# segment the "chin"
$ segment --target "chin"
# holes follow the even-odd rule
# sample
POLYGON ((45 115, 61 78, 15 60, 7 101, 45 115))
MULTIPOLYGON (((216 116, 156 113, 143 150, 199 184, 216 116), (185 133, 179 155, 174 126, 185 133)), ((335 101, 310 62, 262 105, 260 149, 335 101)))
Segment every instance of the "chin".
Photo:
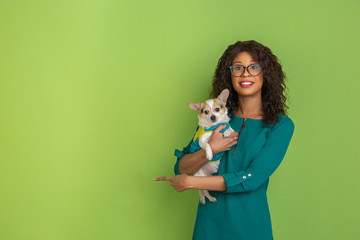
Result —
POLYGON ((238 95, 238 96, 245 97, 253 97, 259 95, 261 96, 261 91, 259 92, 251 92, 237 91, 238 95))

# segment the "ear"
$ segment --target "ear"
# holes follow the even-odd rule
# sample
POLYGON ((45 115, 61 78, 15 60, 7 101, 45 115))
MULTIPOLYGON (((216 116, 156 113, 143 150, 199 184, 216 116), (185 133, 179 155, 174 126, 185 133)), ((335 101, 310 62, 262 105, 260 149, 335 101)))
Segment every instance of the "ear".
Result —
POLYGON ((200 111, 201 107, 201 103, 189 103, 188 106, 189 107, 192 109, 197 110, 195 111, 200 111))
POLYGON ((228 89, 224 89, 220 94, 218 97, 218 99, 222 101, 222 102, 226 104, 226 102, 229 96, 229 91, 228 89))

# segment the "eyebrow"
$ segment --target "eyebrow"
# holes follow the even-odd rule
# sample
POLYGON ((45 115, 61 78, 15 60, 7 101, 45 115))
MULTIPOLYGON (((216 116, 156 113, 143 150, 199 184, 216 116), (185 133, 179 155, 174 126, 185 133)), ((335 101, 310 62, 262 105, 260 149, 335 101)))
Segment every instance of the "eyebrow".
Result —
MULTIPOLYGON (((233 62, 236 63, 243 63, 240 61, 236 61, 238 62, 233 62)), ((251 60, 250 62, 257 62, 255 60, 251 60)))

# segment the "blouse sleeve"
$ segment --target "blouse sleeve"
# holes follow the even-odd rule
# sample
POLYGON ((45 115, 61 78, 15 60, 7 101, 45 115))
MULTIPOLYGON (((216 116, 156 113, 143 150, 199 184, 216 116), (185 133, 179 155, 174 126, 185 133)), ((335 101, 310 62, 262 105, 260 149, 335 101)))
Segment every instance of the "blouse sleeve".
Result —
POLYGON ((294 131, 294 124, 290 118, 286 117, 280 120, 269 132, 267 140, 259 154, 254 158, 247 169, 242 171, 237 171, 229 173, 221 174, 224 178, 227 189, 224 193, 246 192, 255 190, 268 179, 273 172, 278 168, 285 155, 294 131))
MULTIPOLYGON (((177 149, 175 149, 175 153, 174 154, 177 158, 174 168, 174 171, 175 175, 179 175, 180 174, 179 167, 179 162, 182 157, 186 154, 190 153, 190 147, 193 141, 193 139, 192 137, 189 143, 186 147, 184 147, 182 151, 181 151, 177 149)), ((197 126, 195 133, 198 130, 199 126, 197 126)))

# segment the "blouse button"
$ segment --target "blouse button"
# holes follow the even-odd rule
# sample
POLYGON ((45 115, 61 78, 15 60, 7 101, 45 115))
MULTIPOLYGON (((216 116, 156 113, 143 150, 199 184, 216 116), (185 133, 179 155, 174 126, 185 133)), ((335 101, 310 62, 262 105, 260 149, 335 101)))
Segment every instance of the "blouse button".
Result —
POLYGON ((243 179, 246 179, 246 176, 243 176, 243 179))
POLYGON ((252 176, 249 172, 248 176, 251 177, 252 176))

